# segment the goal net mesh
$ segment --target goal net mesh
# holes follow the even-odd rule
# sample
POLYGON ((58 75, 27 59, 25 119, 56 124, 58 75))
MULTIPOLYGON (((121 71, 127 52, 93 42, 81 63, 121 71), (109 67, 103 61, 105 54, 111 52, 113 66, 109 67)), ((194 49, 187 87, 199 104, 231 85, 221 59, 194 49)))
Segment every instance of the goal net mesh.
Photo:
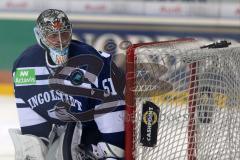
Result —
MULTIPOLYGON (((127 77, 126 96, 127 112, 126 135, 126 159, 161 160, 230 160, 240 159, 240 57, 240 48, 235 46, 222 48, 207 49, 209 48, 200 49, 200 47, 206 43, 190 39, 147 44, 138 44, 128 49, 127 58, 127 77), (147 124, 146 118, 142 112, 143 104, 147 101, 154 103, 159 109, 157 124, 158 124, 156 142, 153 147, 145 146, 141 141, 142 133, 141 129, 142 122, 147 124)), ((151 120, 156 122, 156 117, 153 116, 151 120)), ((148 140, 149 133, 145 139, 148 140)))

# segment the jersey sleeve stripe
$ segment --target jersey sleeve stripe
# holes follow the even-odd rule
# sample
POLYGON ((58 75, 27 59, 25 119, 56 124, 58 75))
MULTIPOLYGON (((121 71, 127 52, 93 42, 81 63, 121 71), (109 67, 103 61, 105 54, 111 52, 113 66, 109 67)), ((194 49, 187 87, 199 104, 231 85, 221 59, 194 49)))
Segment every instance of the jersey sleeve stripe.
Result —
POLYGON ((72 84, 70 81, 61 79, 53 79, 55 78, 51 79, 50 82, 48 79, 44 80, 36 80, 36 83, 34 84, 16 84, 15 83, 16 87, 29 86, 43 85, 56 84, 60 84, 70 86, 78 87, 82 88, 86 88, 91 89, 91 87, 92 89, 91 84, 86 83, 82 83, 82 84, 77 86, 72 84))
POLYGON ((123 111, 118 111, 116 112, 112 112, 100 115, 96 115, 95 114, 94 119, 101 133, 113 133, 120 132, 124 131, 124 120, 125 112, 123 111))
POLYGON ((47 122, 44 118, 30 108, 17 108, 18 113, 19 117, 20 126, 23 127, 24 127, 40 124, 46 122, 47 122))
POLYGON ((48 69, 45 67, 20 67, 15 70, 19 70, 34 69, 35 71, 35 75, 48 75, 49 73, 48 69))
POLYGON ((99 52, 98 52, 102 57, 107 58, 111 56, 111 54, 101 51, 99 52))
POLYGON ((34 84, 16 84, 15 82, 16 87, 21 86, 28 86, 41 85, 48 85, 49 84, 49 80, 47 79, 45 80, 36 80, 36 83, 34 84))
POLYGON ((24 100, 20 98, 15 98, 15 102, 18 104, 25 104, 24 100))
POLYGON ((117 101, 109 102, 100 104, 95 106, 95 110, 98 110, 107 108, 116 107, 120 106, 125 105, 125 101, 123 100, 119 100, 117 101))

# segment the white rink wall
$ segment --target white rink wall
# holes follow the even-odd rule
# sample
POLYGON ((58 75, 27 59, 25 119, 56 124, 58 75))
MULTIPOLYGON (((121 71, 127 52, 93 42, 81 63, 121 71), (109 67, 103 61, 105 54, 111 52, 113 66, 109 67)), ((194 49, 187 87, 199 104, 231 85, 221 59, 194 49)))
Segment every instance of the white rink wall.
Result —
POLYGON ((18 118, 17 111, 15 105, 15 101, 14 97, 10 96, 0 96, 0 160, 14 160, 14 147, 9 134, 8 133, 8 129, 11 128, 19 128, 18 118))

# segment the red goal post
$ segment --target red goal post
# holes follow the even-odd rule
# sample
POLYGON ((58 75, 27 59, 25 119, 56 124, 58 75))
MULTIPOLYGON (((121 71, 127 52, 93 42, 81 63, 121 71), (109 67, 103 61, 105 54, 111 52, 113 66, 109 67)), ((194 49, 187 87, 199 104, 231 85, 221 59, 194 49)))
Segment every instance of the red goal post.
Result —
MULTIPOLYGON (((239 149, 230 154, 229 148, 227 149, 223 146, 236 146, 231 143, 225 143, 226 140, 232 142, 238 139, 237 132, 238 127, 233 125, 228 114, 235 116, 239 113, 239 107, 232 103, 228 102, 230 92, 228 91, 227 87, 232 87, 240 82, 230 82, 233 84, 225 84, 225 79, 234 77, 239 74, 238 71, 233 70, 233 75, 230 75, 223 67, 230 69, 240 67, 239 63, 232 63, 233 59, 238 60, 239 47, 212 49, 200 49, 206 42, 188 38, 175 40, 149 43, 142 43, 133 45, 128 48, 126 57, 126 101, 125 140, 125 160, 144 159, 185 159, 189 160, 202 159, 209 157, 217 159, 233 157, 240 156, 239 149), (152 133, 155 129, 149 128, 148 124, 154 124, 146 122, 150 112, 142 113, 145 101, 150 101, 159 108, 160 112, 149 117, 154 119, 154 115, 159 115, 157 121, 158 125, 156 142, 152 141, 145 144, 149 137, 144 137, 145 132, 152 129, 152 133), (176 63, 169 66, 167 59, 175 58, 176 63), (228 132, 223 121, 226 120, 231 127, 228 132), (236 107, 232 110, 225 104, 236 107), (144 122, 147 125, 144 132, 144 122), (219 151, 225 149, 220 155, 219 151), (213 131, 209 130, 212 126, 213 131), (229 54, 226 57, 225 52, 229 54), (168 119, 172 116, 175 118, 168 119), (187 70, 182 70, 182 67, 187 70)), ((237 91, 233 91, 235 97, 240 96, 237 91)), ((240 117, 235 120, 240 122, 240 117)), ((150 132, 145 135, 150 136, 150 132)))

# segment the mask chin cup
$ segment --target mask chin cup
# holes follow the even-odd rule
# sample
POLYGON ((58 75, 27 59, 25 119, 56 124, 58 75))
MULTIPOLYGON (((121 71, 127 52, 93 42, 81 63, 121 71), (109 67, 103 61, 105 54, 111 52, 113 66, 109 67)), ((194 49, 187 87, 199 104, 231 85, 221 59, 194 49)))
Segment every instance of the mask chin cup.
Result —
POLYGON ((49 54, 53 62, 57 65, 62 65, 67 62, 68 56, 68 48, 66 48, 62 50, 57 50, 49 48, 49 54))

